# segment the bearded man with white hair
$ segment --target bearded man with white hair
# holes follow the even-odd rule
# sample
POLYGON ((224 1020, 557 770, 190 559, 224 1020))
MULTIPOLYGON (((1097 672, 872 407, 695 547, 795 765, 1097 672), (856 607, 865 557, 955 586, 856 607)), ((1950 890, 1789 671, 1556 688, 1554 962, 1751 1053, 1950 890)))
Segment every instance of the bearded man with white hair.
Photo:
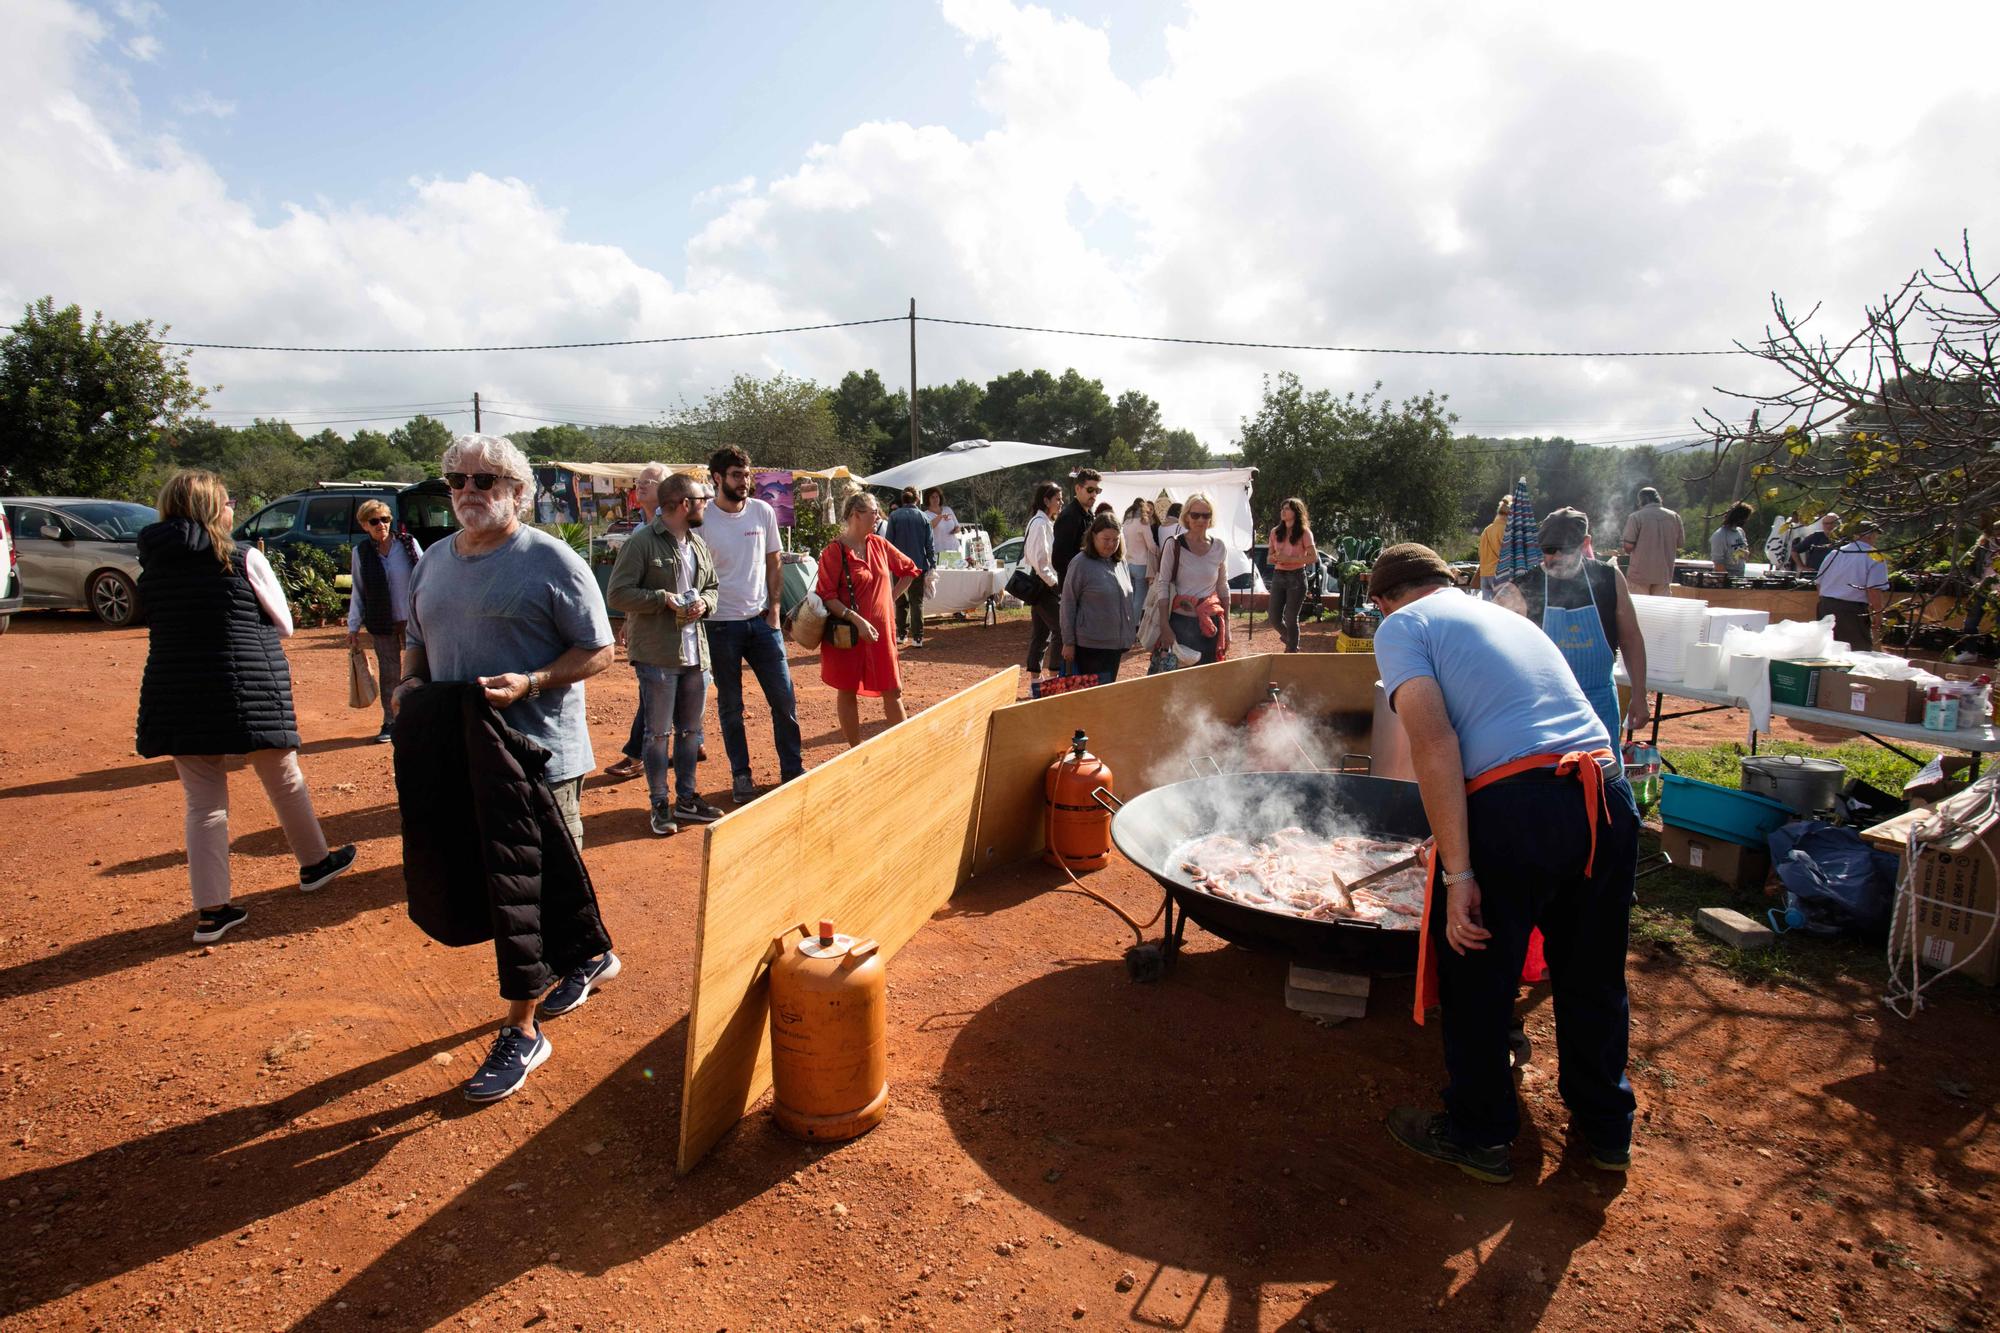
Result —
MULTIPOLYGON (((567 544, 520 521, 533 492, 532 475, 523 452, 505 437, 469 435, 457 437, 442 458, 443 473, 460 530, 432 547, 412 578, 403 672, 394 701, 398 710, 413 692, 432 682, 476 683, 506 726, 549 753, 540 776, 580 853, 583 834, 579 802, 582 778, 595 766, 587 728, 583 682, 612 665, 613 638, 603 598, 587 565, 567 544)), ((586 1001, 592 988, 618 973, 618 958, 608 950, 575 966, 544 996, 509 994, 503 957, 503 995, 509 1011, 487 1062, 466 1087, 473 1101, 495 1100, 516 1091, 551 1050, 535 1019, 538 999, 545 1018, 566 1013, 586 1001)))

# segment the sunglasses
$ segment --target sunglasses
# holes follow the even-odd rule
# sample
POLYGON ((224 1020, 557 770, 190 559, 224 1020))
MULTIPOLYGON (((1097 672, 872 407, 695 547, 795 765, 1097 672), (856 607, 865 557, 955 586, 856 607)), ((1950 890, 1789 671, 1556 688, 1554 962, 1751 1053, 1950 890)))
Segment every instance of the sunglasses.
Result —
POLYGON ((1095 486, 1087 486, 1083 488, 1084 493, 1094 495, 1101 493, 1101 487, 1095 486))
POLYGON ((383 526, 390 526, 391 520, 387 517, 373 517, 364 521, 365 525, 370 527, 383 526))
POLYGON ((1212 518, 1212 513, 1205 511, 1189 511, 1184 516, 1191 521, 1196 520, 1208 520, 1212 518))
POLYGON ((468 474, 460 472, 447 472, 443 478, 449 487, 455 491, 465 489, 469 481, 480 491, 488 491, 502 478, 502 474, 482 473, 468 474))

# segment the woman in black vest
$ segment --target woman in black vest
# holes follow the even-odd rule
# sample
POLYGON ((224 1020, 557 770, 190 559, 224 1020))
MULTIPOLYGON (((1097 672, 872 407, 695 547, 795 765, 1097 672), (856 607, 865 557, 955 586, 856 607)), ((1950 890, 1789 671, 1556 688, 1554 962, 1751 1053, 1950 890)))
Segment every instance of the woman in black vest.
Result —
POLYGON ((367 500, 358 507, 355 517, 369 539, 355 544, 351 556, 351 589, 347 622, 347 639, 350 652, 360 651, 360 630, 365 626, 372 639, 378 669, 382 719, 376 742, 389 743, 393 718, 390 702, 396 685, 401 679, 401 652, 405 625, 409 617, 409 590, 421 548, 408 532, 395 530, 389 507, 380 500, 367 500))
POLYGON ((356 854, 352 845, 329 851, 297 761, 297 736, 288 664, 278 639, 292 632, 291 616, 280 584, 259 551, 235 546, 229 534, 233 510, 223 481, 211 471, 183 471, 167 481, 156 504, 162 518, 139 533, 140 587, 148 611, 149 649, 139 700, 137 750, 142 757, 172 756, 186 796, 186 838, 198 944, 216 941, 248 915, 230 902, 227 757, 246 755, 272 801, 290 846, 301 863, 300 888, 318 889, 350 866, 356 854))

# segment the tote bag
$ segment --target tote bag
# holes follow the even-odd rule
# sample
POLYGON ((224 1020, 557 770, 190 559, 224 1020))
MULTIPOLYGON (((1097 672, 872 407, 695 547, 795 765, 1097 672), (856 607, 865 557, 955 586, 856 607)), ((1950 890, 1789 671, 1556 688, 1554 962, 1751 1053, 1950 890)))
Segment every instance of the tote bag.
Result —
POLYGON ((355 709, 365 708, 376 702, 379 696, 379 689, 365 652, 359 649, 350 651, 349 696, 349 707, 355 709))

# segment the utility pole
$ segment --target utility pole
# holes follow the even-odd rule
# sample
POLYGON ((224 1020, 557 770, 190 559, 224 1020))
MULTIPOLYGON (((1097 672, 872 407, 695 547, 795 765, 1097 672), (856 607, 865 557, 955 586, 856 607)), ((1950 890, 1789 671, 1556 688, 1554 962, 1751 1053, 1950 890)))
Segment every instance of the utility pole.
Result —
POLYGON ((919 416, 917 392, 916 331, 916 303, 911 297, 909 309, 910 343, 910 371, 909 412, 911 460, 915 461, 920 455, 919 442, 919 416))
POLYGON ((474 418, 474 434, 483 434, 480 394, 476 390, 472 398, 474 418))

